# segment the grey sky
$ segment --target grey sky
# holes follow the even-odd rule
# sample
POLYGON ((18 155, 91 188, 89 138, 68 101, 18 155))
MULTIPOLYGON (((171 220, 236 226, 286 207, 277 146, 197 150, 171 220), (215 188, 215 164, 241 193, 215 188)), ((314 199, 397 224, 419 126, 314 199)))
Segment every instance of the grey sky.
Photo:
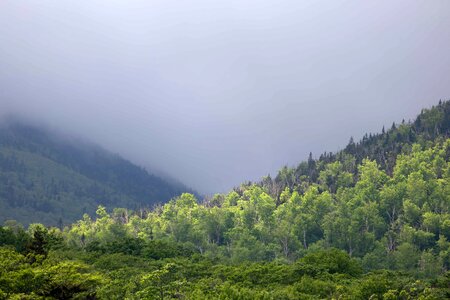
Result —
POLYGON ((379 132, 382 126, 414 117, 420 110, 450 96, 450 0, 347 1, 235 0, 218 1, 132 0, 40 1, 0 0, 0 108, 3 113, 13 113, 86 137, 138 163, 158 169, 203 192, 225 191, 245 180, 253 180, 274 172, 285 164, 293 165, 306 158, 310 151, 317 154, 342 148, 353 134, 358 139, 364 132, 379 132))

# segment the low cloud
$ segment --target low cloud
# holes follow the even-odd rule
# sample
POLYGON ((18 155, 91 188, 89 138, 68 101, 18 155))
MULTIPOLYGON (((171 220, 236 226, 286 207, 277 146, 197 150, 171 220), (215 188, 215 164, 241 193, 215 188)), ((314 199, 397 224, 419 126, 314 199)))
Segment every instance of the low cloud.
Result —
POLYGON ((295 164, 306 158, 310 151, 317 154, 342 148, 351 136, 360 137, 366 132, 376 132, 393 121, 413 118, 420 110, 450 96, 450 19, 446 14, 450 9, 450 1, 416 2, 406 1, 378 1, 374 3, 355 1, 138 1, 42 1, 38 2, 5 0, 0 2, 0 108, 3 114, 12 114, 85 137, 140 164, 165 173, 202 192, 208 193, 225 191, 245 180, 255 180, 268 173, 274 174, 283 164, 295 164))

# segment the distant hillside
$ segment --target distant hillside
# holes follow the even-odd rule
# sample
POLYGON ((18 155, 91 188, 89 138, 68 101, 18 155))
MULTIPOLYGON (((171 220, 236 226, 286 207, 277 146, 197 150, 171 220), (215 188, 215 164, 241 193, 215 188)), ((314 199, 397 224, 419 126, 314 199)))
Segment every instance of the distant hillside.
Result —
POLYGON ((99 203, 109 208, 120 207, 135 209, 165 202, 177 195, 190 190, 183 186, 168 182, 160 178, 150 174, 144 169, 132 163, 97 146, 73 140, 67 140, 50 133, 45 130, 12 122, 0 127, 0 224, 9 219, 14 219, 26 224, 34 222, 39 222, 49 225, 61 225, 69 223, 81 217, 83 213, 94 213, 99 203))

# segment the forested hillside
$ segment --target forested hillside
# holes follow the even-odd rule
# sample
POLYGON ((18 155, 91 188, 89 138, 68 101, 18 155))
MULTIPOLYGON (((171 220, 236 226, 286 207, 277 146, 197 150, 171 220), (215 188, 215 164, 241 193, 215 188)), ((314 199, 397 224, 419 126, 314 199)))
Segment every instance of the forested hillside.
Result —
POLYGON ((380 169, 392 176, 398 154, 411 152, 413 144, 417 143, 423 146, 438 139, 445 139, 450 137, 450 101, 440 101, 438 105, 430 109, 424 109, 413 122, 407 122, 403 121, 399 124, 393 123, 390 129, 382 128, 380 133, 374 134, 367 134, 356 144, 352 137, 345 149, 336 153, 326 152, 320 155, 319 159, 314 159, 311 153, 307 161, 302 162, 295 168, 283 167, 274 179, 269 176, 265 177, 258 185, 262 187, 278 200, 285 188, 294 189, 301 193, 305 193, 305 188, 314 183, 327 187, 334 194, 337 190, 336 172, 346 171, 353 175, 353 183, 358 177, 358 167, 365 158, 375 161, 380 169))
POLYGON ((61 227, 82 217, 83 213, 94 214, 98 205, 103 205, 111 209, 115 207, 126 207, 136 210, 142 207, 150 207, 155 204, 166 202, 176 195, 191 190, 181 185, 171 184, 122 158, 106 151, 97 146, 74 139, 65 139, 42 129, 13 122, 9 122, 0 127, 0 222, 10 219, 14 219, 26 224, 36 222, 61 227))
POLYGON ((312 157, 295 168, 283 168, 275 178, 266 177, 261 182, 244 184, 230 192, 199 201, 194 195, 185 193, 154 209, 135 211, 119 208, 110 211, 99 205, 95 217, 87 216, 62 230, 33 224, 26 230, 16 223, 10 222, 0 229, 0 292, 0 298, 42 299, 46 297, 63 299, 287 299, 450 299, 450 102, 442 102, 438 106, 424 110, 414 122, 403 122, 379 134, 366 136, 358 143, 351 142, 344 150, 334 154, 325 154, 316 160, 312 157))

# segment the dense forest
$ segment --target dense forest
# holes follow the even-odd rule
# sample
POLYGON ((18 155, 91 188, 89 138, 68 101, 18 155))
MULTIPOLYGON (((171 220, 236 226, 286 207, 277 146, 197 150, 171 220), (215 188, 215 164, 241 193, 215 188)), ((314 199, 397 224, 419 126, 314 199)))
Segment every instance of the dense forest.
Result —
POLYGON ((32 223, 27 229, 17 222, 8 220, 0 230, 0 299, 345 299, 450 299, 450 101, 445 101, 430 109, 424 109, 414 121, 395 124, 378 134, 365 136, 358 144, 352 140, 341 152, 323 154, 317 160, 312 156, 294 168, 283 167, 274 179, 268 176, 255 183, 245 183, 226 194, 218 194, 200 201, 192 193, 184 193, 163 204, 150 209, 117 208, 112 211, 98 205, 95 217, 85 214, 82 219, 62 229, 32 223))
POLYGON ((144 169, 91 143, 74 138, 63 137, 49 130, 15 121, 9 121, 0 126, 0 222, 10 219, 14 219, 26 225, 37 222, 62 228, 78 219, 85 213, 94 214, 99 204, 111 209, 117 207, 127 207, 135 210, 141 207, 150 207, 155 204, 165 202, 182 193, 191 190, 179 184, 171 183, 149 173, 144 169))

